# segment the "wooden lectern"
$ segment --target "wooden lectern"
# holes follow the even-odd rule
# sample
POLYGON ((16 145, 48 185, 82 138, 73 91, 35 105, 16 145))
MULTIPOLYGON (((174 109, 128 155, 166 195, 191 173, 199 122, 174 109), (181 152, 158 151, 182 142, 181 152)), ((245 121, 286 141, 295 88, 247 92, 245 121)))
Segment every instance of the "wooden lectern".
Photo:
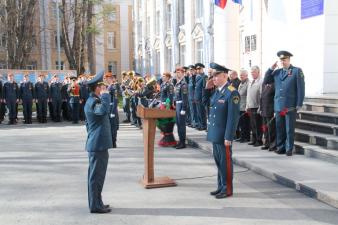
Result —
POLYGON ((154 188, 167 187, 172 186, 176 186, 176 184, 173 180, 168 177, 160 177, 154 178, 154 144, 156 128, 156 120, 160 118, 170 118, 175 117, 176 113, 174 110, 165 110, 154 108, 146 108, 141 105, 138 105, 137 110, 137 115, 143 119, 143 129, 144 149, 144 153, 145 171, 143 179, 142 178, 141 182, 146 189, 154 188))

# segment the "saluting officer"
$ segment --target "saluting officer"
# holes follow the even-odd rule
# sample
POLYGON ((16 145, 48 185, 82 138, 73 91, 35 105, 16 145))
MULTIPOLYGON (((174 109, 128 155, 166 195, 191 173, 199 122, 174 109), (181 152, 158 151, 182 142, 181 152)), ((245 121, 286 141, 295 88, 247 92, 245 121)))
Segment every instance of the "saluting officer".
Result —
POLYGON ((214 69, 213 79, 208 81, 206 88, 205 95, 210 95, 209 89, 210 91, 216 85, 216 90, 210 100, 210 110, 208 126, 207 140, 213 143, 213 153, 216 165, 218 169, 218 185, 216 190, 209 193, 218 199, 232 196, 233 192, 233 186, 232 182, 233 178, 232 145, 232 143, 236 130, 239 117, 240 107, 239 103, 240 101, 240 97, 238 91, 227 82, 229 69, 226 68, 215 63, 211 63, 210 68, 214 69))
POLYGON ((266 73, 264 81, 266 83, 274 82, 275 84, 274 111, 275 111, 277 132, 276 131, 277 139, 277 148, 276 153, 281 154, 285 154, 291 157, 294 145, 294 135, 296 115, 297 111, 302 107, 305 93, 305 88, 304 75, 302 69, 298 67, 294 67, 290 62, 290 57, 294 56, 289 51, 280 51, 276 54, 279 57, 282 68, 277 68, 277 61, 272 66, 266 73))
POLYGON ((22 102, 24 118, 24 123, 27 124, 32 124, 32 107, 34 96, 34 88, 32 83, 30 82, 28 74, 25 74, 23 80, 23 81, 20 86, 20 98, 22 102))
POLYGON ((45 81, 44 80, 44 76, 45 75, 41 74, 38 76, 38 80, 36 84, 35 85, 35 94, 37 109, 37 113, 38 121, 41 123, 47 123, 47 104, 49 92, 49 86, 47 82, 45 81))
POLYGON ((103 70, 87 83, 91 92, 84 109, 85 110, 87 134, 86 149, 89 158, 88 181, 88 196, 89 208, 91 213, 107 213, 111 212, 110 206, 103 203, 101 194, 103 189, 109 158, 108 149, 112 147, 111 130, 109 119, 111 97, 106 87, 102 82, 104 74, 103 70))
POLYGON ((186 139, 186 114, 188 102, 188 87, 184 77, 184 69, 180 67, 176 69, 177 84, 175 86, 175 96, 174 96, 176 108, 176 121, 178 134, 179 138, 179 142, 177 146, 176 145, 176 149, 181 149, 186 147, 185 143, 186 139))
POLYGON ((196 63, 198 64, 195 64, 197 76, 196 74, 196 80, 194 96, 194 100, 196 107, 196 112, 197 112, 196 116, 197 120, 197 124, 196 128, 199 130, 206 130, 206 125, 207 127, 206 120, 206 109, 204 104, 203 103, 203 92, 205 88, 207 80, 207 76, 204 72, 204 70, 205 66, 201 63, 196 63))
POLYGON ((9 73, 8 76, 8 81, 4 84, 3 91, 3 98, 9 111, 9 120, 8 124, 11 125, 15 124, 17 123, 16 118, 17 120, 17 105, 19 101, 19 88, 18 84, 14 81, 14 77, 13 73, 9 73))

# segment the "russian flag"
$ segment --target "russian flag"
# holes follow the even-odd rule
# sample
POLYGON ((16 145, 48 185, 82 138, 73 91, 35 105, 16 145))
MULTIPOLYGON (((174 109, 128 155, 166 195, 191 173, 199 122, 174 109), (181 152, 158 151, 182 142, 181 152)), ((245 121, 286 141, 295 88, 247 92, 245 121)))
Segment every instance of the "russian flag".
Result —
POLYGON ((233 0, 233 2, 238 4, 242 5, 242 0, 233 0))
POLYGON ((215 4, 219 7, 223 9, 225 8, 227 1, 228 0, 215 0, 215 4))

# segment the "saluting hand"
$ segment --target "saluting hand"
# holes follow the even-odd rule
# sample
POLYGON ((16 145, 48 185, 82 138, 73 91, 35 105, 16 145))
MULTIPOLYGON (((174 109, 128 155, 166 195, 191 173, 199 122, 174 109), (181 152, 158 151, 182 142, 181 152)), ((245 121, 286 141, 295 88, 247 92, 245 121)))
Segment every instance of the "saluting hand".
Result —
POLYGON ((278 67, 278 63, 277 65, 278 61, 276 61, 271 67, 272 70, 274 70, 278 67))
POLYGON ((100 93, 101 95, 107 93, 108 95, 109 91, 108 92, 107 88, 104 84, 103 86, 102 84, 100 93))

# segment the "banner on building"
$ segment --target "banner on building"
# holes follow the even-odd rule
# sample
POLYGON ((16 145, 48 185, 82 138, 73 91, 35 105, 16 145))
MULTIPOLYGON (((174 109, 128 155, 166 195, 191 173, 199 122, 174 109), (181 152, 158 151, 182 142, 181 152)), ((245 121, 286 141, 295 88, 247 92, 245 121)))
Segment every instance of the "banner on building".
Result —
POLYGON ((215 0, 215 4, 219 7, 223 9, 225 8, 227 1, 228 0, 215 0))
POLYGON ((304 19, 316 16, 321 15, 324 13, 324 0, 301 0, 301 19, 304 19))

